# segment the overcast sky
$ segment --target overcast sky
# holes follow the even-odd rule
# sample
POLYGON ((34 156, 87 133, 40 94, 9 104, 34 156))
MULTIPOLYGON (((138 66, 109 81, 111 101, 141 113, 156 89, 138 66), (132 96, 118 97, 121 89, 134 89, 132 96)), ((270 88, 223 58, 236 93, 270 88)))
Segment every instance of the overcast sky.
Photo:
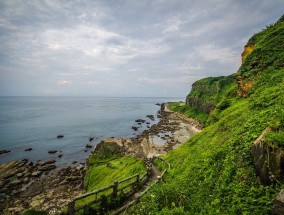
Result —
POLYGON ((227 75, 236 72, 241 63, 241 52, 248 39, 254 34, 280 18, 284 11, 284 0, 125 0, 97 0, 83 1, 59 0, 55 1, 49 0, 0 0, 0 96, 140 96, 185 97, 189 91, 193 82, 204 77, 227 75))

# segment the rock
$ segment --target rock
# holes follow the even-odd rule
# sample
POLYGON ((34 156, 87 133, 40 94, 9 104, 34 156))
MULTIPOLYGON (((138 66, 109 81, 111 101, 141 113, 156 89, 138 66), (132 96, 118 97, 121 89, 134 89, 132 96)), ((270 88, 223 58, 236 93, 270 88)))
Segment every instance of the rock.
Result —
POLYGON ((16 181, 12 181, 10 184, 13 186, 21 184, 23 182, 20 180, 14 180, 16 181))
POLYGON ((92 145, 88 144, 87 143, 86 148, 92 148, 92 145))
POLYGON ((265 141, 264 135, 272 130, 268 127, 257 139, 254 143, 251 148, 251 152, 252 154, 256 172, 259 182, 264 185, 268 185, 272 183, 273 181, 281 179, 284 173, 283 160, 284 162, 284 150, 280 148, 277 146, 273 146, 265 141))
POLYGON ((273 206, 272 210, 273 214, 278 215, 283 215, 284 213, 284 188, 277 196, 275 200, 273 202, 273 206))
POLYGON ((59 139, 64 137, 64 135, 57 135, 58 140, 59 139))
POLYGON ((89 140, 90 142, 94 140, 93 139, 96 137, 89 137, 89 140))
POLYGON ((157 103, 154 105, 161 106, 161 104, 159 103, 157 103))
POLYGON ((25 151, 32 151, 34 149, 30 148, 26 148, 25 151))
POLYGON ((76 164, 77 162, 78 161, 73 161, 72 164, 76 164))
POLYGON ((145 120, 142 119, 138 119, 134 121, 137 123, 145 123, 145 120))
POLYGON ((30 175, 33 177, 38 177, 42 175, 42 172, 38 171, 34 172, 30 175))
POLYGON ((135 131, 139 130, 138 129, 138 127, 134 126, 132 126, 132 129, 135 131))
POLYGON ((64 155, 60 154, 59 153, 58 158, 60 158, 64 155))
POLYGON ((84 152, 88 152, 88 150, 84 150, 84 152))
POLYGON ((46 166, 41 166, 37 169, 40 171, 48 171, 56 168, 56 165, 44 165, 46 166))
POLYGON ((57 151, 55 150, 49 150, 48 153, 51 154, 57 153, 57 151))
POLYGON ((154 119, 154 115, 148 115, 145 117, 147 117, 152 120, 154 121, 155 117, 154 119))
POLYGON ((19 173, 16 175, 18 179, 19 178, 20 178, 24 176, 24 173, 19 173))
POLYGON ((147 125, 151 124, 149 123, 151 122, 146 122, 147 125))
POLYGON ((12 151, 8 150, 0 150, 0 155, 10 153, 12 151))
POLYGON ((52 159, 53 160, 49 160, 45 163, 48 164, 52 164, 56 162, 56 160, 52 159))
POLYGON ((47 164, 47 163, 43 161, 40 161, 35 165, 39 166, 43 166, 47 164))
POLYGON ((30 179, 28 178, 30 177, 25 177, 23 181, 23 183, 28 183, 30 179))
POLYGON ((23 162, 28 162, 28 159, 22 159, 23 162))
POLYGON ((66 176, 66 181, 73 181, 80 180, 81 177, 79 176, 68 176, 67 178, 66 176))

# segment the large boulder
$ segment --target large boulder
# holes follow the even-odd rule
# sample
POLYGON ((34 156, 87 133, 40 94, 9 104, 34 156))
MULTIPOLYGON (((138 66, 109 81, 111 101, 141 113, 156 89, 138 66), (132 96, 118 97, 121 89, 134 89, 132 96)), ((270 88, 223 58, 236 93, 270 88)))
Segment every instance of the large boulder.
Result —
POLYGON ((251 148, 251 152, 253 156, 253 159, 257 176, 258 176, 258 180, 260 184, 267 185, 271 184, 274 180, 278 180, 284 177, 284 150, 275 145, 266 143, 264 136, 268 132, 272 130, 268 127, 257 139, 254 143, 251 148))
POLYGON ((273 202, 273 214, 278 215, 283 215, 284 213, 284 188, 277 196, 275 200, 273 202))

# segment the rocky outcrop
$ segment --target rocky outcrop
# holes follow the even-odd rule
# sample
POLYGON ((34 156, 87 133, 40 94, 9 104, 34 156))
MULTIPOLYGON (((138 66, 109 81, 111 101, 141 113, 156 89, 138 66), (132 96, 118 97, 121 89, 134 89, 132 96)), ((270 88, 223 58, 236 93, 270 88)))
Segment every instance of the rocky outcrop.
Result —
POLYGON ((52 160, 45 162, 42 161, 35 164, 28 161, 13 161, 0 164, 0 215, 5 211, 9 214, 21 214, 26 210, 30 208, 34 208, 38 210, 45 210, 50 211, 51 209, 59 211, 63 206, 67 205, 70 200, 83 192, 83 178, 85 174, 85 170, 84 166, 80 165, 71 168, 71 167, 56 169, 56 165, 51 164, 55 162, 52 160))
POLYGON ((195 120, 188 118, 181 114, 166 111, 166 105, 162 103, 159 114, 162 118, 159 123, 154 125, 148 130, 146 130, 141 134, 134 138, 118 138, 112 137, 106 138, 99 143, 96 147, 93 153, 102 155, 107 157, 113 155, 117 154, 124 155, 129 155, 137 157, 148 157, 148 158, 162 154, 163 154, 177 146, 181 143, 185 141, 192 135, 200 131, 202 125, 195 120))
POLYGON ((244 62, 247 57, 255 48, 255 44, 247 44, 244 48, 244 50, 241 56, 242 56, 242 62, 244 62))
POLYGON ((253 85, 255 81, 254 79, 250 80, 245 80, 244 76, 240 76, 242 75, 236 77, 238 85, 238 90, 237 92, 239 97, 245 98, 249 97, 249 95, 253 86, 253 85))
POLYGON ((272 183, 274 181, 283 178, 284 174, 284 150, 275 145, 269 144, 266 142, 264 137, 267 132, 271 131, 271 129, 267 128, 257 139, 252 146, 251 149, 252 154, 255 168, 259 183, 264 185, 268 185, 272 183))
POLYGON ((234 85, 236 85, 236 82, 235 75, 229 75, 231 76, 210 77, 199 80, 194 83, 193 83, 191 91, 187 96, 186 100, 186 104, 198 110, 207 114, 208 114, 213 111, 216 106, 221 100, 223 96, 227 91, 228 89, 234 85))
POLYGON ((284 188, 277 196, 275 200, 273 202, 273 210, 272 210, 274 215, 283 215, 284 213, 284 188))

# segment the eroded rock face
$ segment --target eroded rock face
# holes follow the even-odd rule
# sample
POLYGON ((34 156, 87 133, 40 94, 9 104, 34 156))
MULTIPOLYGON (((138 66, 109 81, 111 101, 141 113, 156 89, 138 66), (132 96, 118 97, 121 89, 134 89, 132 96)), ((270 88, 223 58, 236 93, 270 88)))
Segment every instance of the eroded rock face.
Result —
POLYGON ((244 50, 242 54, 242 62, 244 62, 247 57, 255 48, 255 44, 248 44, 250 45, 246 45, 244 48, 244 50))
POLYGON ((283 178, 284 174, 284 150, 276 146, 267 143, 264 138, 264 135, 272 129, 268 128, 267 128, 254 143, 252 146, 251 150, 253 157, 255 167, 259 182, 260 183, 264 185, 268 185, 270 184, 275 180, 283 178))
POLYGON ((236 77, 238 85, 238 90, 237 92, 239 97, 245 98, 249 97, 249 95, 255 81, 254 79, 252 80, 245 80, 245 79, 242 75, 236 77))
POLYGON ((273 202, 273 214, 278 215, 283 215, 284 213, 284 188, 277 196, 275 200, 273 202))

